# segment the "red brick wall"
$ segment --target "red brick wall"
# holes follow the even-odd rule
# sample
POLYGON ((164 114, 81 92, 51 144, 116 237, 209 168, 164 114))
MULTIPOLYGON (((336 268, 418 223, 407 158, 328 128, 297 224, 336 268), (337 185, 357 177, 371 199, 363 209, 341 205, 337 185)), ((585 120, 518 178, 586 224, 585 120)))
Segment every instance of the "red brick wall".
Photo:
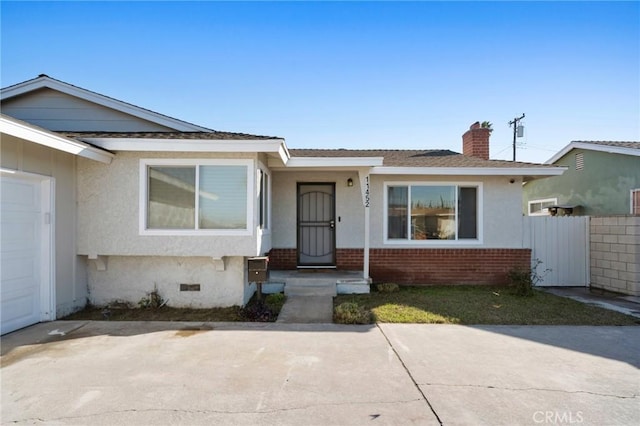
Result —
POLYGON ((481 158, 487 160, 489 159, 489 141, 491 130, 487 128, 481 128, 479 122, 477 122, 472 125, 468 131, 464 133, 462 137, 463 141, 463 155, 470 156, 481 158))
POLYGON ((297 267, 297 249, 280 249, 274 248, 268 253, 269 259, 269 269, 274 270, 295 270, 297 267))
MULTIPOLYGON (((394 282, 400 284, 424 285, 447 284, 508 284, 507 274, 510 269, 517 267, 525 269, 530 267, 531 249, 445 249, 412 248, 408 249, 370 249, 370 274, 374 282, 394 282)), ((336 249, 337 268, 341 270, 358 270, 363 268, 363 249, 336 249)), ((269 265, 270 269, 296 269, 296 249, 271 249, 269 265)))

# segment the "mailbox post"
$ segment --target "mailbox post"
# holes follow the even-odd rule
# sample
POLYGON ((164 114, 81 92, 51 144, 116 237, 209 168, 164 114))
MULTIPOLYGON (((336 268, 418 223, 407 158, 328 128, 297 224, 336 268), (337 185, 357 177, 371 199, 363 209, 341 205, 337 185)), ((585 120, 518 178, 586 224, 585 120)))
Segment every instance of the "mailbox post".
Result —
POLYGON ((248 258, 248 282, 255 282, 257 286, 257 293, 258 301, 262 302, 262 284, 268 281, 268 256, 261 256, 255 257, 248 258))

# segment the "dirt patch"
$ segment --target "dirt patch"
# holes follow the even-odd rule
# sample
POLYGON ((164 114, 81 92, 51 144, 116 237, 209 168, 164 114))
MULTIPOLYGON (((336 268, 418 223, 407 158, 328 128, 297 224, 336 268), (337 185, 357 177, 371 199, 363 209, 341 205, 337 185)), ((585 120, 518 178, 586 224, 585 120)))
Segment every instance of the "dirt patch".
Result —
POLYGON ((105 307, 98 307, 90 306, 80 311, 63 318, 60 320, 127 321, 169 321, 192 322, 275 322, 285 301, 284 294, 267 296, 263 303, 259 303, 254 297, 244 308, 237 306, 222 308, 196 309, 192 308, 179 308, 164 306, 157 308, 133 308, 120 303, 115 304, 105 307))

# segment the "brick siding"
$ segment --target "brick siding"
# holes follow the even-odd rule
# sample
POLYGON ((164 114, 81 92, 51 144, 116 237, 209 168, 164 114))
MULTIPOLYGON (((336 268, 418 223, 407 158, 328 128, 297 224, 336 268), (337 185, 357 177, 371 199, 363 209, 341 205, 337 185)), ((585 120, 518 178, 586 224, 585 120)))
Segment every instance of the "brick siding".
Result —
MULTIPOLYGON (((374 282, 394 282, 400 284, 425 285, 454 284, 508 284, 507 272, 514 268, 529 269, 532 254, 530 249, 445 249, 410 248, 408 249, 370 249, 370 274, 374 282)), ((358 270, 363 268, 363 249, 336 249, 337 270, 358 270)), ((296 269, 296 249, 273 249, 270 253, 270 269, 296 269)))

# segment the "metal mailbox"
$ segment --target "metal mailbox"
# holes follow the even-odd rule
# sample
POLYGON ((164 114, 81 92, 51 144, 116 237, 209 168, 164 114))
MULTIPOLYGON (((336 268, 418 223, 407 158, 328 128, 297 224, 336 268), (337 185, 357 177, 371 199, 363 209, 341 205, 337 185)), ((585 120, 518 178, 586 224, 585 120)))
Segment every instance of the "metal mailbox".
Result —
POLYGON ((262 283, 268 281, 268 256, 261 256, 259 257, 252 257, 248 259, 248 269, 249 273, 248 280, 250 282, 262 283))

